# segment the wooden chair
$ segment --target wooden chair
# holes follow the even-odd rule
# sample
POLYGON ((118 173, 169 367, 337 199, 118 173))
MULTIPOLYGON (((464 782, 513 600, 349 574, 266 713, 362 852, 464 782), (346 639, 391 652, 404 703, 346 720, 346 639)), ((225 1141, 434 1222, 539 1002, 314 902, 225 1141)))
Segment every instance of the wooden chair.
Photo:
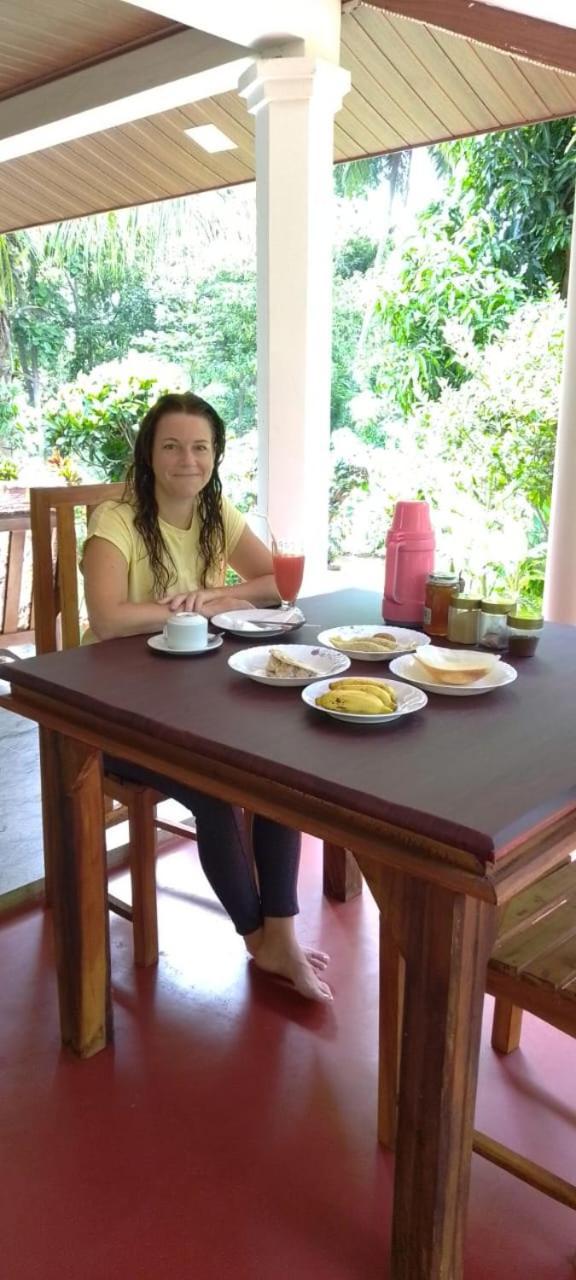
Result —
MULTIPOLYGON (((32 488, 30 492, 36 651, 41 654, 80 645, 82 631, 78 566, 77 511, 83 508, 87 521, 92 510, 102 502, 121 498, 123 491, 122 483, 71 487, 32 488)), ((129 863, 132 886, 132 907, 109 894, 109 909, 132 921, 135 962, 144 966, 156 963, 158 958, 158 939, 155 864, 156 860, 156 830, 160 828, 174 834, 194 838, 194 830, 183 823, 165 821, 156 815, 156 806, 164 797, 152 789, 125 781, 106 772, 104 780, 107 827, 127 818, 129 827, 129 863)), ((50 901, 50 856, 52 821, 50 787, 43 785, 43 818, 45 855, 46 899, 50 901)), ((51 731, 40 728, 40 755, 43 780, 49 779, 53 737, 51 731)))
MULTIPOLYGON (((40 654, 79 646, 81 638, 80 600, 78 564, 77 512, 83 508, 87 520, 92 510, 103 501, 120 499, 124 488, 122 484, 35 488, 29 492, 32 535, 36 651, 40 654)), ((108 898, 110 909, 133 922, 134 957, 138 965, 152 965, 158 960, 158 940, 155 871, 157 829, 194 839, 194 831, 184 824, 166 821, 156 815, 156 806, 164 797, 150 789, 127 782, 107 773, 105 777, 106 821, 110 825, 129 817, 129 862, 132 884, 132 908, 109 893, 108 898)), ((344 902, 361 892, 362 880, 355 860, 349 851, 326 843, 324 847, 324 891, 327 897, 344 902)), ((43 786, 43 818, 45 853, 46 900, 50 902, 50 787, 43 786)), ((49 776, 50 757, 53 747, 50 731, 40 728, 40 754, 43 777, 49 776)), ((246 814, 246 823, 251 826, 251 815, 246 814)))
MULTIPOLYGON (((571 1036, 576 1036, 576 862, 566 862, 512 899, 500 913, 497 938, 488 967, 486 989, 495 999, 492 1029, 492 1047, 502 1053, 511 1053, 519 1047, 523 1009, 531 1013, 571 1036)), ((379 1136, 384 1146, 394 1149, 400 1058, 403 979, 401 905, 394 901, 394 886, 392 881, 389 916, 381 922, 381 982, 384 995, 384 1012, 380 1029, 379 1136)), ((568 1182, 479 1131, 474 1131, 473 1150, 563 1204, 576 1209, 576 1186, 568 1182)))

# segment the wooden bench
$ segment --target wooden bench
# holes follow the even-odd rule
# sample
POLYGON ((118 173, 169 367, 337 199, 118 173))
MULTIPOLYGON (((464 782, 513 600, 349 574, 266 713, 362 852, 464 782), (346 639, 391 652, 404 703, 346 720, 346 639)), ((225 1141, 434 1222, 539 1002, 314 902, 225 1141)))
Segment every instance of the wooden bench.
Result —
MULTIPOLYGON (((576 861, 563 864, 511 900, 502 911, 499 921, 497 939, 488 965, 486 989, 495 999, 491 1044, 498 1052, 509 1053, 519 1048, 523 1010, 529 1012, 569 1035, 576 1036, 576 861)), ((402 928, 402 903, 395 900, 394 886, 391 882, 389 911, 381 926, 381 980, 383 996, 380 1035, 379 1114, 379 1136, 382 1144, 392 1149, 395 1143, 396 1115, 399 1075, 402 1069, 400 1052, 403 993, 402 928)), ((479 1131, 474 1132, 473 1150, 563 1204, 576 1209, 576 1186, 570 1183, 479 1131)))

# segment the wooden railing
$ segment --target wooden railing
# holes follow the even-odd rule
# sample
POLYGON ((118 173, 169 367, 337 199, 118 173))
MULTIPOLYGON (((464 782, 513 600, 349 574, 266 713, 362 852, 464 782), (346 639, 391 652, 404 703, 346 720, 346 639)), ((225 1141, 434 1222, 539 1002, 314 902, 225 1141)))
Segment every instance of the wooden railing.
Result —
POLYGON ((34 642, 34 624, 32 594, 32 567, 29 496, 25 488, 5 487, 0 484, 0 644, 5 646, 34 642))

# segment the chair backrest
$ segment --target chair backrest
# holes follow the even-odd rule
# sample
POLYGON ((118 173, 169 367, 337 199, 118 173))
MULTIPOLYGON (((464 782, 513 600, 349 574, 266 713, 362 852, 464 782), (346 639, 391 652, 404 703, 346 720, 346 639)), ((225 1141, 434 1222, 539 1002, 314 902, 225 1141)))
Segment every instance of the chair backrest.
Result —
POLYGON ((32 535, 34 616, 35 620, 36 652, 40 654, 79 646, 81 638, 80 599, 78 585, 78 555, 76 512, 82 508, 87 521, 93 509, 105 501, 120 500, 124 491, 124 485, 119 483, 66 487, 34 488, 30 489, 30 511, 32 535))
POLYGON ((33 639, 30 548, 30 521, 29 496, 26 489, 13 487, 3 492, 0 485, 0 636, 4 643, 12 645, 33 639))

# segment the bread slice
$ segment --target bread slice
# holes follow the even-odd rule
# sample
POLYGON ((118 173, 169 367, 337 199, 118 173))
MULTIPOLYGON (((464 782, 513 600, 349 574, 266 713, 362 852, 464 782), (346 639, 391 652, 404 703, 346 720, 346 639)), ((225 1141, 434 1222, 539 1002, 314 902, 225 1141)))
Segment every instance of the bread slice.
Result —
POLYGON ((299 678, 309 677, 313 678, 319 675, 318 670, 294 659, 284 651, 272 647, 266 665, 266 673, 273 676, 299 678))
POLYGON ((456 652, 428 647, 420 647, 416 653, 417 661, 431 679, 439 684, 464 686, 476 682, 489 674, 499 659, 499 655, 476 653, 472 651, 464 651, 456 652))

